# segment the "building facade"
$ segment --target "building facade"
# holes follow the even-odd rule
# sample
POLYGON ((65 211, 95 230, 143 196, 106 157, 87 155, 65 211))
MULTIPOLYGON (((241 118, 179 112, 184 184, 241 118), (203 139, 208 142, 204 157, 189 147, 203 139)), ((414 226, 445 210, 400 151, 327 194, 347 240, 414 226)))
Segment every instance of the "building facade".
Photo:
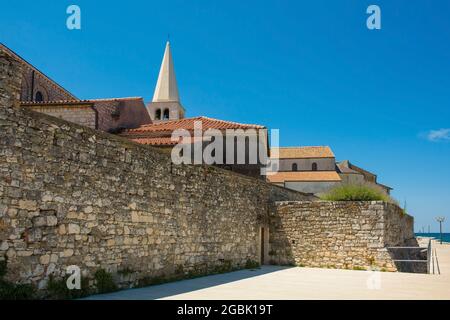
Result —
POLYGON ((348 160, 336 162, 335 155, 329 146, 318 146, 316 147, 311 147, 271 148, 271 159, 278 159, 278 171, 270 173, 267 177, 268 181, 277 185, 298 191, 313 194, 320 196, 333 188, 342 184, 371 184, 383 190, 386 194, 390 194, 391 188, 377 182, 377 175, 352 164, 348 160))
POLYGON ((69 100, 78 100, 74 95, 65 89, 31 64, 7 47, 0 43, 0 49, 6 52, 22 64, 22 75, 20 101, 24 101, 29 102, 29 101, 40 102, 48 101, 69 100))
POLYGON ((336 164, 338 174, 341 178, 343 183, 350 184, 362 184, 367 183, 375 185, 382 189, 385 193, 389 195, 392 189, 391 187, 382 184, 377 181, 377 175, 359 167, 349 162, 349 160, 345 160, 340 162, 336 164))
POLYGON ((100 99, 80 100, 73 94, 51 79, 46 75, 24 59, 1 43, 0 48, 20 62, 22 69, 20 100, 21 106, 31 110, 43 113, 72 122, 92 128, 113 133, 125 129, 138 127, 143 124, 152 123, 146 108, 142 97, 100 99))
POLYGON ((320 194, 325 192, 337 185, 341 183, 341 179, 337 173, 335 167, 335 157, 331 149, 326 146, 316 146, 312 147, 293 147, 271 148, 271 159, 279 158, 278 172, 273 172, 268 174, 267 178, 269 182, 294 190, 312 194, 320 194))

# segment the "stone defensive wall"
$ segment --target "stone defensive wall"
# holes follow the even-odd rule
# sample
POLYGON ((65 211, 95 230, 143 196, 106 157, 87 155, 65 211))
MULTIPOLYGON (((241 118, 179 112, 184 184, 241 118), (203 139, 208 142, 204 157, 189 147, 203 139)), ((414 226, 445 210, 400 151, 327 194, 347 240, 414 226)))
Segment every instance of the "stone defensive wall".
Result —
POLYGON ((291 202, 276 202, 270 220, 271 230, 270 243, 270 255, 272 264, 295 265, 314 267, 355 269, 365 269, 374 268, 387 271, 397 271, 392 254, 387 247, 409 245, 414 241, 413 218, 405 213, 397 205, 380 201, 364 202, 359 201, 349 202, 301 201, 291 202))
POLYGON ((7 258, 8 266, 7 280, 14 282, 30 282, 44 290, 50 277, 61 278, 66 274, 66 266, 79 266, 84 276, 90 277, 97 269, 103 269, 115 275, 126 274, 125 280, 118 276, 117 282, 135 282, 139 279, 184 274, 205 274, 215 270, 227 270, 257 263, 261 260, 260 227, 266 225, 271 204, 278 200, 308 200, 310 196, 212 166, 173 165, 169 154, 160 150, 33 111, 18 107, 10 93, 20 88, 15 78, 21 76, 10 68, 16 65, 5 56, 0 56, 2 69, 0 120, 0 258, 7 258))

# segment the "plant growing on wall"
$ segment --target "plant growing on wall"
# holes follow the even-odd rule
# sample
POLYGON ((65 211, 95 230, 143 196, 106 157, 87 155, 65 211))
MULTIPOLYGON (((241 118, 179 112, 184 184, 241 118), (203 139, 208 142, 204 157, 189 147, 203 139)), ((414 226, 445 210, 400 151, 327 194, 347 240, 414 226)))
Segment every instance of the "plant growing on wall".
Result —
POLYGON ((380 188, 373 184, 366 183, 364 184, 343 184, 335 187, 320 197, 322 200, 331 201, 383 201, 387 202, 396 203, 396 201, 380 188))
POLYGON ((5 280, 4 278, 7 272, 7 257, 0 261, 0 300, 29 300, 34 298, 36 289, 32 285, 28 284, 15 284, 5 280))

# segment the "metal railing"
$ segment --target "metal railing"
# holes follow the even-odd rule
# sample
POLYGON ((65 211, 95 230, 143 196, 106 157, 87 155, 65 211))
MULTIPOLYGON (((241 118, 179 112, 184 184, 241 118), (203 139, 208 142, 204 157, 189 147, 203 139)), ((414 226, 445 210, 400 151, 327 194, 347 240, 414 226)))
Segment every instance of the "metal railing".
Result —
POLYGON ((431 244, 431 240, 430 239, 427 247, 421 246, 414 247, 408 246, 387 247, 387 249, 400 250, 400 249, 407 250, 422 250, 422 252, 427 251, 427 256, 426 260, 424 259, 419 260, 417 259, 394 259, 392 260, 396 263, 426 263, 427 265, 427 272, 429 275, 433 269, 433 275, 434 273, 434 261, 433 257, 431 244))
POLYGON ((433 274, 434 272, 434 264, 432 255, 431 238, 428 243, 427 254, 427 273, 430 274, 431 268, 431 263, 433 263, 433 274))

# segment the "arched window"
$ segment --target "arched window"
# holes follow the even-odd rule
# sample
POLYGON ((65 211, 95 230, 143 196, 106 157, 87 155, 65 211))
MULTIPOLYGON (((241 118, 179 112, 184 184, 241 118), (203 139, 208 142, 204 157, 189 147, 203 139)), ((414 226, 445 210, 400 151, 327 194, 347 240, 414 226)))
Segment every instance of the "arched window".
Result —
POLYGON ((293 165, 292 163, 292 171, 298 171, 298 166, 295 162, 293 165))
POLYGON ((38 102, 42 102, 44 100, 42 92, 38 91, 37 90, 35 97, 35 101, 38 102))
POLYGON ((169 120, 170 116, 170 114, 169 109, 165 109, 164 112, 163 116, 163 120, 169 120))
POLYGON ((318 170, 318 166, 317 163, 312 163, 312 171, 317 171, 318 170))
POLYGON ((155 120, 161 120, 161 109, 157 109, 155 113, 155 120))

